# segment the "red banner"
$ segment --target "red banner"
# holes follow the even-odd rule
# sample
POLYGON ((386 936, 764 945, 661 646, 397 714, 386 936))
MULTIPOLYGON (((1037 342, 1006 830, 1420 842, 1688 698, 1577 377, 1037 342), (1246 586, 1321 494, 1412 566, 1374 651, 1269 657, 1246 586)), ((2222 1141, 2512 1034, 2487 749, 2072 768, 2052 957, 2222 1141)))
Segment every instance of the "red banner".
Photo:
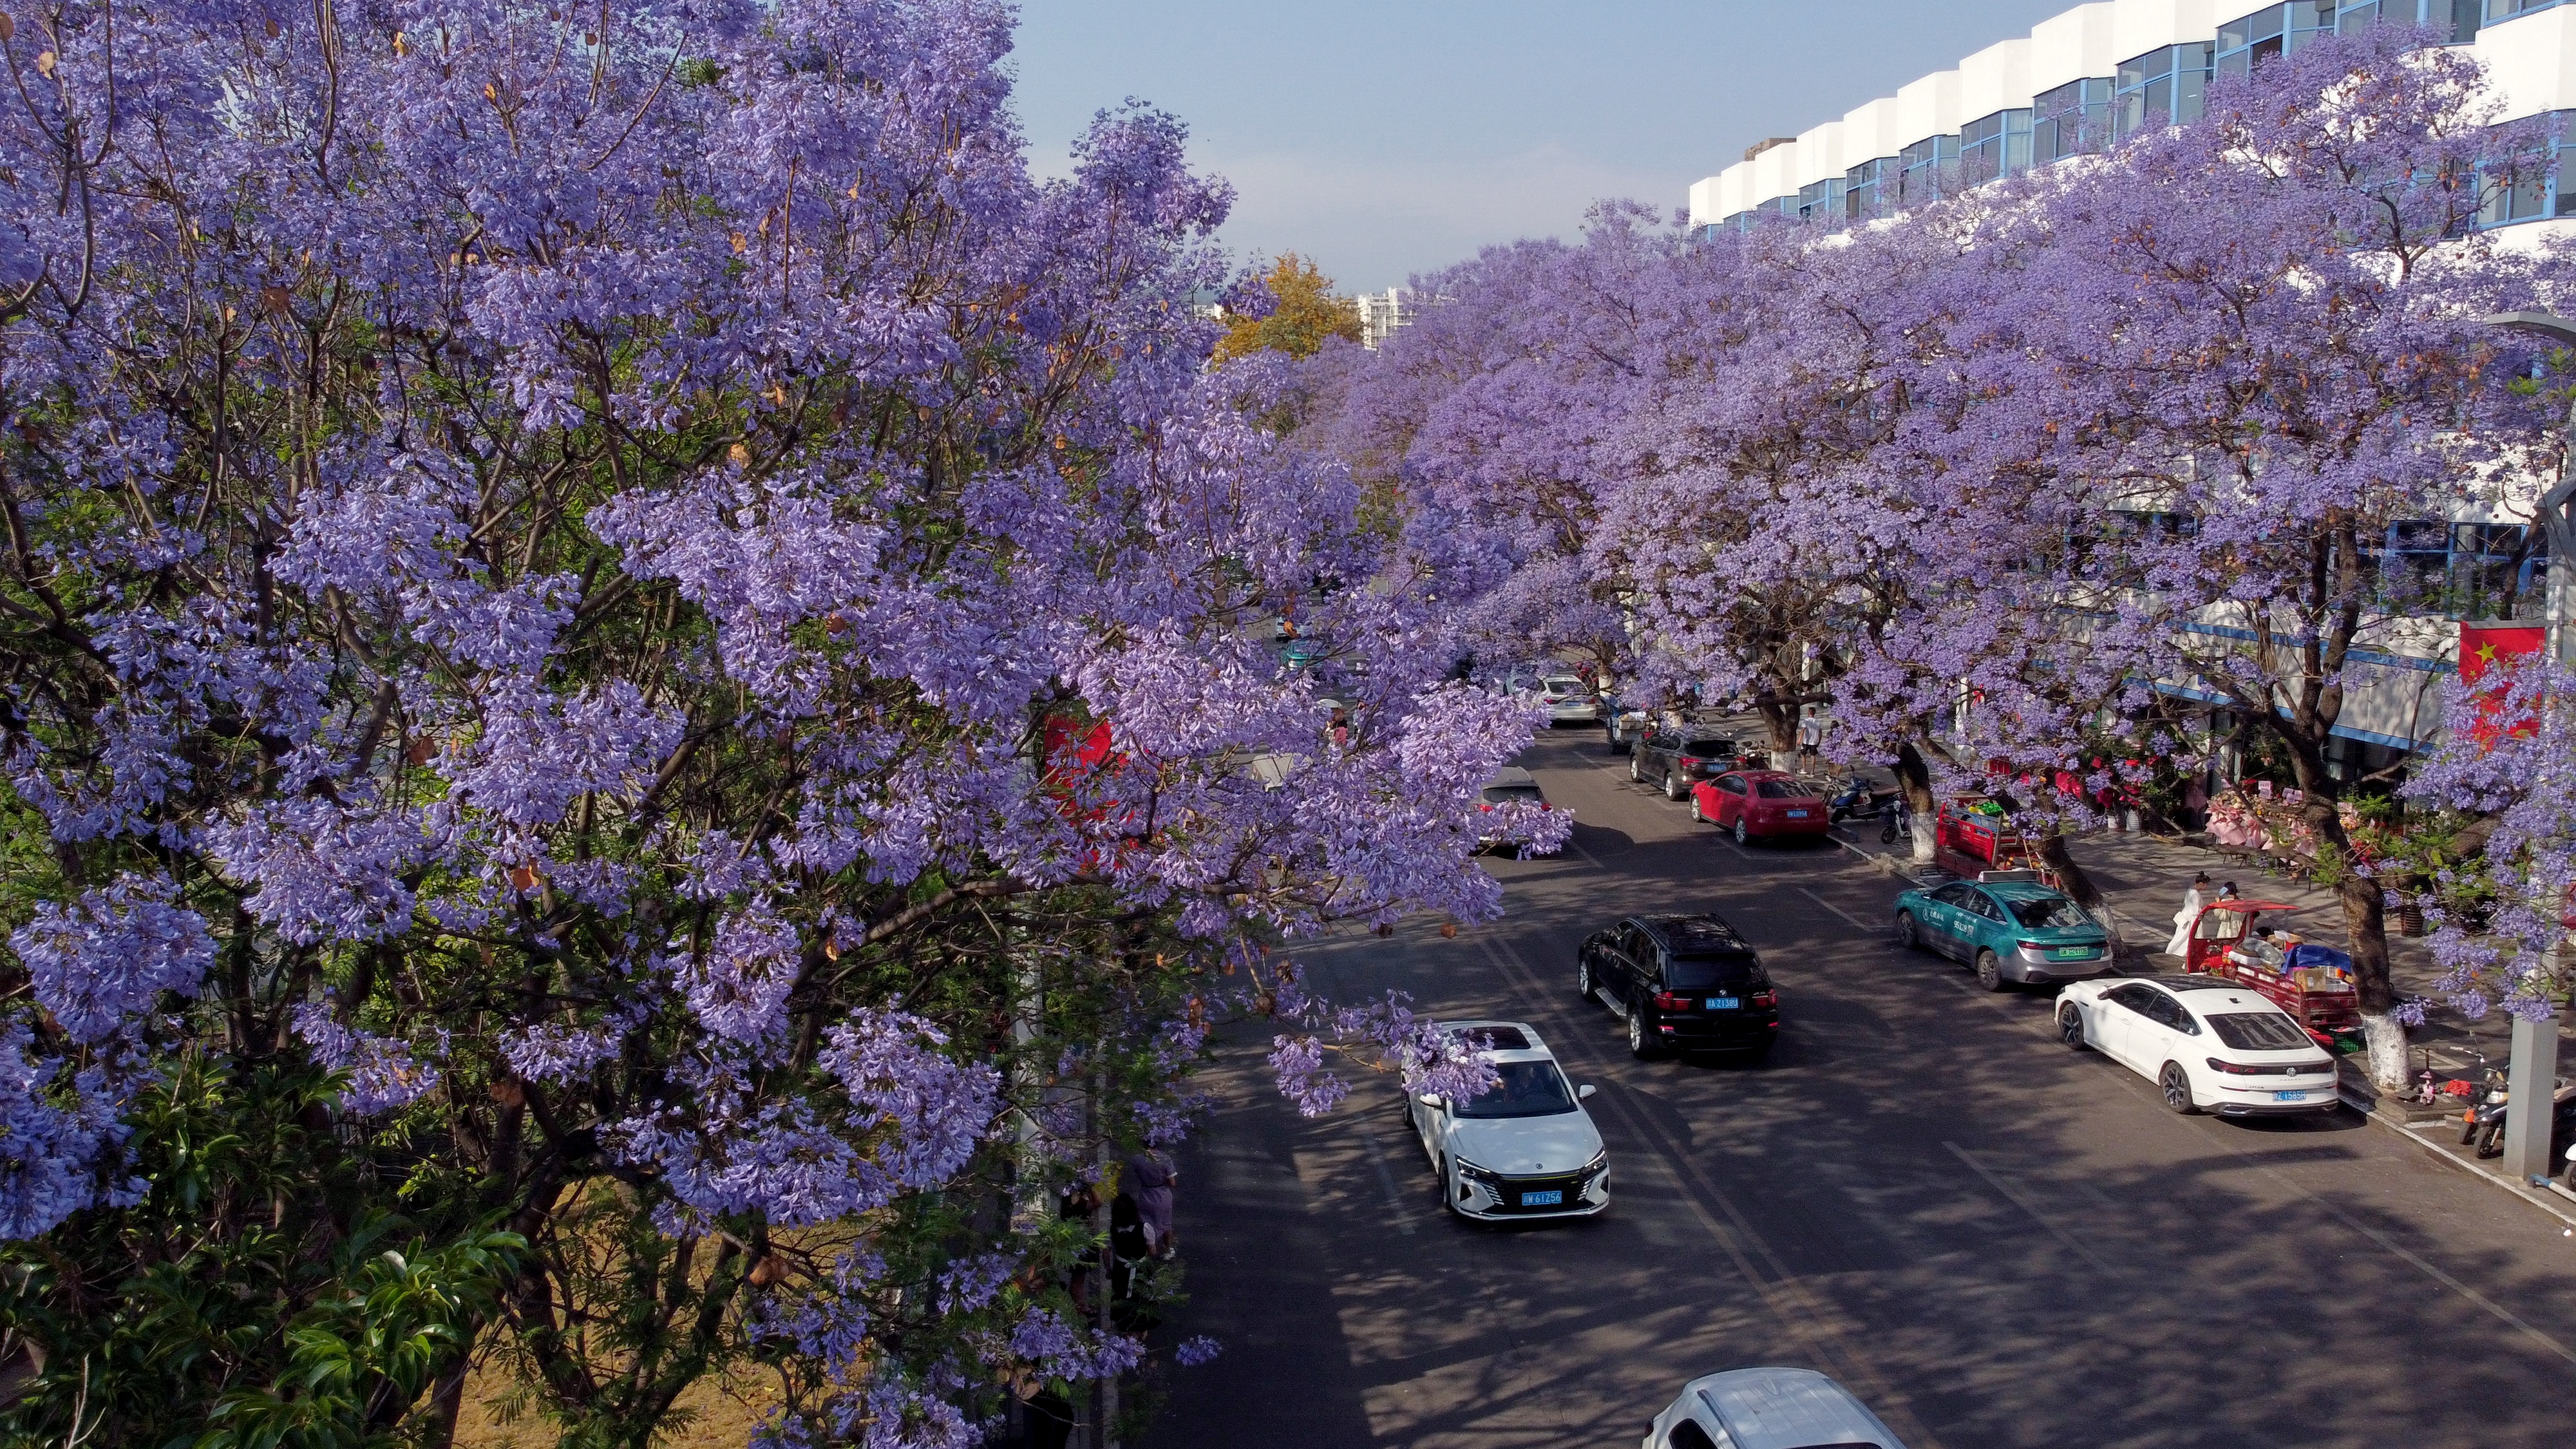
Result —
MULTIPOLYGON (((2500 663, 2521 656, 2538 654, 2544 647, 2546 628, 2536 624, 2481 624, 2464 621, 2459 624, 2458 671, 2463 683, 2475 684, 2500 663)), ((2472 737, 2489 746, 2498 735, 2530 733, 2537 724, 2528 720, 2503 728, 2493 723, 2494 688, 2482 692, 2479 707, 2479 722, 2472 737)))

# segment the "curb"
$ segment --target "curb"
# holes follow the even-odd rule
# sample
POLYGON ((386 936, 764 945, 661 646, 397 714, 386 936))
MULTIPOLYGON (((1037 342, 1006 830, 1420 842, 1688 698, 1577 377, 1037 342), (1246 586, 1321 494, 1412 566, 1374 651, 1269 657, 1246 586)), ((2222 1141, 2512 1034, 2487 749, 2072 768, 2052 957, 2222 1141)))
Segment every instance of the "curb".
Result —
MULTIPOLYGON (((2356 1108, 2367 1119, 2454 1167, 2487 1181, 2516 1199, 2572 1226, 2576 1226, 2576 1211, 2545 1200, 2542 1189, 2525 1186, 2469 1160, 2462 1159, 2443 1145, 2426 1140, 2420 1135, 2393 1121, 2373 1103, 2365 1106, 2349 1095, 2343 1095, 2345 1104, 2356 1108)), ((2547 1192, 2570 1200, 2571 1205, 2576 1205, 2576 1196, 2553 1182, 2547 1186, 2547 1192)))

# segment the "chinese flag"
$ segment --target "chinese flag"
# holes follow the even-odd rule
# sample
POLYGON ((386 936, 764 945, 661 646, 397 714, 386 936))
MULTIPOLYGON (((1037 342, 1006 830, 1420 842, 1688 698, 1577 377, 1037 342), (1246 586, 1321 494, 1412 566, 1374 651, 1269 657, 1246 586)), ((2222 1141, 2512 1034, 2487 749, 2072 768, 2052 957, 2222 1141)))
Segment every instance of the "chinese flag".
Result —
MULTIPOLYGON (((2464 683, 2474 684, 2501 661, 2542 651, 2546 634, 2545 626, 2517 624, 2485 625, 2463 621, 2459 626, 2459 674, 2464 683)), ((2493 700, 2481 699, 2480 722, 2474 735, 2482 745, 2490 745, 2499 734, 2523 734, 2534 729, 2534 721, 2524 721, 2510 727, 2499 728, 2492 721, 2493 700)))

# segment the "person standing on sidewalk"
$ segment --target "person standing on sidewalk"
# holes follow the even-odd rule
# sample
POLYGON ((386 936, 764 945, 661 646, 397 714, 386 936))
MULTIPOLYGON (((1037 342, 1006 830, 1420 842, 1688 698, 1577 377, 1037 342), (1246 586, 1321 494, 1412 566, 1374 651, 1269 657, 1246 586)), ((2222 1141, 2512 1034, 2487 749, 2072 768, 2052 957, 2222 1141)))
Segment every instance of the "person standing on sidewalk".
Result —
POLYGON ((2175 917, 2175 929, 2166 948, 2166 954, 2182 957, 2187 956, 2190 933, 2203 907, 2204 889, 2210 885, 2210 879, 2204 871, 2196 874, 2175 917))
POLYGON ((1801 772, 1811 771, 1814 767, 1824 732, 1824 720, 1817 714, 1815 706, 1810 705, 1805 708, 1798 726, 1797 737, 1801 772))

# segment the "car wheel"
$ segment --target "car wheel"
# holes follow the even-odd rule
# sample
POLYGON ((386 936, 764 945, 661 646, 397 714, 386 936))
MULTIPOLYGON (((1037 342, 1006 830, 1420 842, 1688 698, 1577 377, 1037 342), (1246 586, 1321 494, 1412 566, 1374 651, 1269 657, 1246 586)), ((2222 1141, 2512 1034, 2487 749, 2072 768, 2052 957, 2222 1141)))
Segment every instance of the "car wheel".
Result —
POLYGON ((1454 1216, 1459 1214, 1456 1189, 1445 1158, 1435 1158, 1436 1176, 1436 1187, 1443 1210, 1454 1216))
POLYGON ((1683 789, 1681 783, 1672 772, 1668 771, 1663 774, 1662 790, 1668 800, 1679 802, 1683 797, 1683 789))
POLYGON ((2059 1039, 2071 1050, 2082 1051, 2087 1046, 2080 1008, 2070 1002, 2061 1004, 2058 1014, 2059 1039))
POLYGON ((2179 1063, 2168 1061, 2160 1070, 2158 1082, 2164 1103, 2169 1110, 2179 1115, 2192 1115, 2198 1111, 2186 1071, 2179 1063))
POLYGON ((1578 961, 1577 987, 1579 997, 1587 1003, 1598 1003, 1597 987, 1593 977, 1591 964, 1588 956, 1579 956, 1578 961))
POLYGON ((1640 760, 1632 751, 1629 774, 1632 782, 1637 783, 1645 783, 1640 760))
POLYGON ((1982 987, 1991 992, 2003 991, 2006 984, 2001 974, 1999 959, 1993 951, 1980 948, 1975 959, 1974 969, 1977 980, 1982 987))
POLYGON ((1660 1041, 1647 1019, 1647 1014, 1642 1008, 1631 1008, 1628 1013, 1628 1045, 1633 1057, 1640 1060, 1650 1060, 1659 1055, 1660 1041))
POLYGON ((1695 788, 1689 794, 1690 811, 1693 821, 1699 823, 1713 823, 1704 810, 1701 799, 1695 788))
POLYGON ((1744 816, 1739 815, 1732 828, 1732 836, 1735 844, 1741 847, 1748 847, 1751 839, 1744 816))
POLYGON ((1922 949, 1922 939, 1917 921, 1910 911, 1900 911, 1897 915, 1895 926, 1897 938, 1901 947, 1909 951, 1922 949))

